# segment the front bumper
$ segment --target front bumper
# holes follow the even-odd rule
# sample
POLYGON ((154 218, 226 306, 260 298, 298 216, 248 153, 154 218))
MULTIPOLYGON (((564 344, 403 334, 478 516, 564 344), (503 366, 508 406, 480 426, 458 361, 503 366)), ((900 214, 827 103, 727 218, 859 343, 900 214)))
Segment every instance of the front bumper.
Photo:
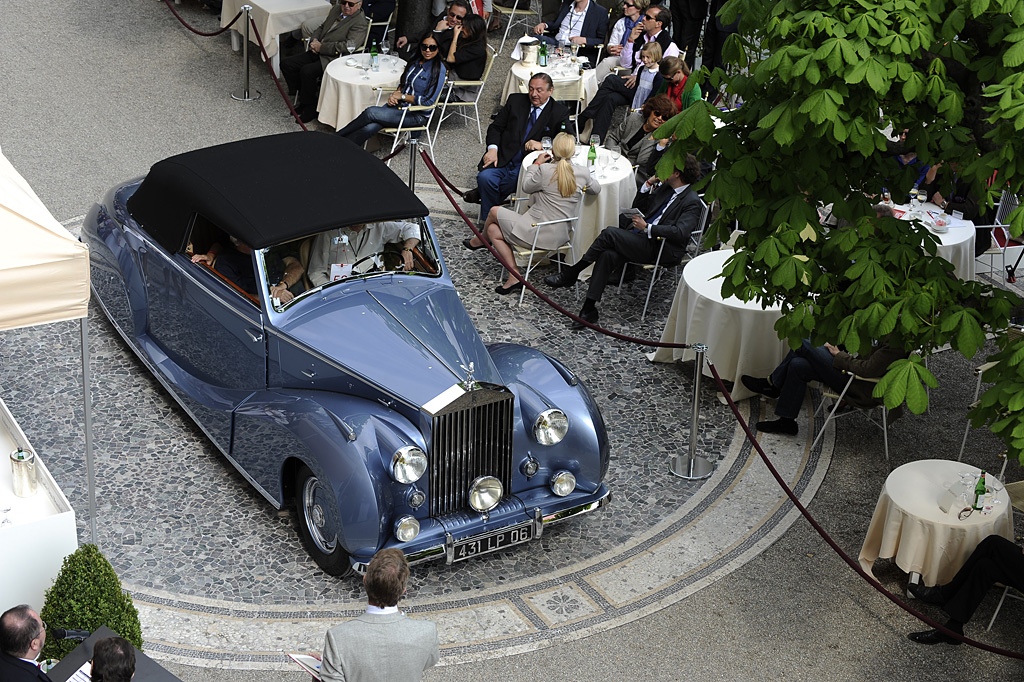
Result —
MULTIPOLYGON (((561 509, 556 508, 545 513, 538 505, 526 510, 531 515, 524 520, 521 515, 512 522, 471 535, 456 538, 450 530, 444 531, 444 542, 405 554, 410 565, 444 558, 447 564, 453 564, 455 557, 455 543, 472 540, 477 537, 485 536, 500 530, 528 522, 532 523, 532 541, 542 537, 545 526, 595 511, 611 502, 611 492, 606 489, 599 497, 561 509)), ((352 565, 357 573, 364 574, 370 560, 354 559, 352 565)), ((395 544, 397 548, 402 549, 401 544, 395 544)))

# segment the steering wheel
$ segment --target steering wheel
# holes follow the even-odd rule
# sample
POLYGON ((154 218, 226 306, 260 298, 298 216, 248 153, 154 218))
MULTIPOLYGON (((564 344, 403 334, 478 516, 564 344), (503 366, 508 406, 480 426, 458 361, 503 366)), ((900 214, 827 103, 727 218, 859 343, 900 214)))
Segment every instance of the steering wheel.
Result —
POLYGON ((383 262, 384 251, 369 254, 359 259, 354 263, 352 265, 352 271, 353 275, 371 273, 376 271, 380 266, 376 263, 372 269, 366 271, 366 273, 361 273, 357 271, 357 267, 365 261, 376 258, 380 258, 379 262, 383 262))

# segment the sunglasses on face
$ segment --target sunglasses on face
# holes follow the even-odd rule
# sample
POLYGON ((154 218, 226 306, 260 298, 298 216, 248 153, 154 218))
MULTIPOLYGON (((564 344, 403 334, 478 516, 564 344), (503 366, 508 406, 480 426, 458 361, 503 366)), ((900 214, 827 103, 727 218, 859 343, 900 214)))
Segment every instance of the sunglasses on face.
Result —
POLYGON ((656 17, 648 15, 645 14, 644 17, 645 20, 658 21, 658 20, 656 17))
POLYGON ((435 51, 439 48, 437 44, 422 44, 421 46, 421 50, 428 51, 435 51))
POLYGON ((630 2, 623 2, 623 5, 626 7, 634 8, 636 5, 630 2))
POLYGON ((454 20, 454 21, 461 22, 463 21, 463 17, 458 15, 453 12, 449 11, 448 13, 448 17, 454 20))
POLYGON ((361 0, 351 1, 347 0, 343 0, 339 3, 342 5, 349 8, 354 7, 360 4, 361 0))

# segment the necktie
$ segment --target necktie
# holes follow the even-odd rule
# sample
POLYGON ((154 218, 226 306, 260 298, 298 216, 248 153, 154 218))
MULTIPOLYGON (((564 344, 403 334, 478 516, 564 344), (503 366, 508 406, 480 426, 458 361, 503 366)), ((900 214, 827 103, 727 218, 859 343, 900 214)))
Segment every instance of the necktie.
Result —
POLYGON ((676 193, 674 190, 669 192, 668 196, 666 198, 660 205, 656 211, 645 221, 651 224, 657 224, 657 220, 661 217, 671 202, 676 197, 676 193))
POLYGON ((527 139, 531 130, 535 124, 537 120, 539 110, 535 107, 532 107, 529 119, 521 141, 525 143, 527 139))

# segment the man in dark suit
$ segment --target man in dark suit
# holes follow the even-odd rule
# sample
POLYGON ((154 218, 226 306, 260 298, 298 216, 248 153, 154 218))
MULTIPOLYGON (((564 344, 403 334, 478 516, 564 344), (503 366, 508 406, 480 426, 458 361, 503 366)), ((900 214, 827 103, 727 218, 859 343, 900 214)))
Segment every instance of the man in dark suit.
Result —
POLYGON ((346 51, 346 43, 350 40, 360 49, 368 32, 368 23, 361 7, 361 0, 340 0, 331 9, 323 23, 311 34, 308 50, 281 60, 281 71, 288 85, 289 94, 299 93, 299 105, 297 111, 302 122, 308 122, 317 116, 316 108, 319 94, 319 81, 327 65, 346 51))
MULTIPOLYGON (((909 591, 924 602, 942 607, 950 617, 944 627, 963 635, 963 625, 969 620, 992 586, 998 582, 1024 591, 1024 550, 1013 542, 997 535, 989 535, 978 545, 954 577, 948 584, 929 587, 916 583, 909 584, 909 591)), ((938 630, 933 629, 921 632, 909 633, 908 638, 915 642, 928 645, 945 642, 954 645, 960 644, 960 640, 951 637, 938 630)))
POLYGON ((568 110, 564 105, 551 99, 553 84, 549 75, 539 72, 529 80, 529 94, 516 93, 509 96, 505 104, 488 127, 486 137, 487 149, 478 167, 477 191, 466 192, 466 200, 475 203, 479 201, 481 205, 480 220, 485 220, 492 206, 499 205, 515 190, 523 156, 528 152, 543 149, 540 140, 545 137, 551 137, 568 128, 568 110))
POLYGON ((641 20, 632 30, 629 38, 623 48, 624 60, 631 60, 631 65, 635 68, 640 62, 640 51, 647 42, 658 42, 662 49, 662 59, 679 55, 679 47, 673 42, 669 33, 671 22, 671 14, 668 9, 651 5, 644 13, 641 20))
POLYGON ((541 22, 534 27, 534 31, 541 39, 550 44, 557 45, 560 41, 583 46, 579 52, 593 61, 597 53, 597 46, 604 43, 608 21, 608 10, 593 0, 565 0, 554 22, 541 22))
MULTIPOLYGON (((628 262, 654 264, 661 249, 661 265, 671 266, 679 263, 685 254, 691 232, 697 228, 702 211, 701 201, 690 185, 700 179, 700 166, 693 155, 687 154, 683 169, 676 168, 666 181, 653 190, 654 178, 649 179, 642 189, 637 207, 646 214, 646 218, 640 215, 620 214, 620 225, 605 228, 578 262, 556 274, 545 277, 545 283, 555 288, 573 285, 584 268, 594 263, 587 296, 579 317, 592 324, 596 323, 599 317, 596 305, 612 275, 628 262)), ((573 329, 583 328, 582 324, 574 322, 573 329)))
POLYGON ((326 636, 321 665, 321 679, 325 682, 339 682, 357 680, 364 682, 415 682, 421 679, 423 672, 439 661, 439 641, 435 624, 428 621, 410 619, 398 609, 397 603, 405 592, 409 573, 408 561, 399 549, 390 548, 379 551, 370 561, 364 580, 368 601, 365 614, 329 629, 326 636))
POLYGON ((681 51, 685 51, 685 61, 692 71, 695 61, 696 49, 701 35, 709 7, 709 0, 675 0, 671 5, 671 13, 674 26, 674 41, 681 51))
POLYGON ((51 678, 36 665, 35 660, 39 655, 46 641, 45 628, 38 614, 27 605, 20 605, 9 609, 0 616, 0 679, 4 682, 50 682, 51 678))

